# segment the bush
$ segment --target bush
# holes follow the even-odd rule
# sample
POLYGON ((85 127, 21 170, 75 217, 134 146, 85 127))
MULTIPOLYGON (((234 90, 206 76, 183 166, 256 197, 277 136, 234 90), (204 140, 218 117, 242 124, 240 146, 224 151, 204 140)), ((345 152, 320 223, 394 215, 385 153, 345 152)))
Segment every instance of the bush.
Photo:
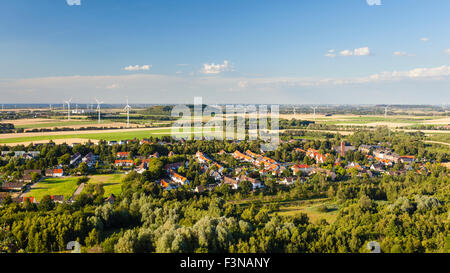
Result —
POLYGON ((81 185, 80 184, 88 182, 90 179, 89 177, 83 176, 85 177, 81 177, 77 178, 77 185, 81 185))
POLYGON ((330 209, 325 205, 320 205, 319 207, 318 205, 317 211, 320 212, 325 213, 330 211, 330 209))

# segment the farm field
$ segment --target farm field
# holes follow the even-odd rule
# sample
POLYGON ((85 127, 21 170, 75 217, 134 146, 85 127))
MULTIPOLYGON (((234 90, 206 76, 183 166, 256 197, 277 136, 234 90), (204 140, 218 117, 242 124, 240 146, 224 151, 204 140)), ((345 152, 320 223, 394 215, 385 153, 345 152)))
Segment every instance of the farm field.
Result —
POLYGON ((145 138, 154 135, 162 136, 170 134, 171 130, 170 128, 161 129, 155 128, 149 129, 129 129, 107 130, 86 131, 74 132, 73 131, 67 132, 32 133, 12 134, 4 135, 0 136, 0 144, 18 144, 26 142, 41 141, 59 140, 63 139, 67 140, 72 139, 78 139, 105 140, 107 141, 140 138, 145 138))
POLYGON ((77 182, 77 177, 64 177, 62 178, 46 178, 32 186, 31 190, 24 196, 29 197, 35 197, 39 202, 43 196, 48 195, 64 195, 66 201, 69 199, 78 187, 77 182))
POLYGON ((115 173, 117 174, 97 175, 89 176, 90 180, 89 179, 88 184, 103 184, 103 185, 105 192, 104 197, 107 197, 113 194, 117 196, 121 193, 121 181, 125 174, 119 173, 115 173))

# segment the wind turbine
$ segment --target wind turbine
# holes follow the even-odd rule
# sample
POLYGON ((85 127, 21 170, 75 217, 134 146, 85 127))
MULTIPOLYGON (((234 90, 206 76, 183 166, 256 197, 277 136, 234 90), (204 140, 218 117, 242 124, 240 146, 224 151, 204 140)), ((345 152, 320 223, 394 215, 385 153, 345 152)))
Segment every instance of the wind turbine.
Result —
POLYGON ((319 107, 315 106, 317 107, 310 107, 313 109, 314 113, 314 122, 316 122, 316 109, 319 107))
POLYGON ((129 114, 131 109, 131 105, 130 107, 128 100, 128 97, 126 97, 127 104, 126 105, 124 109, 126 112, 127 110, 127 128, 131 127, 130 126, 129 121, 129 114))
POLYGON ((70 120, 70 104, 72 100, 72 98, 71 98, 67 101, 64 102, 68 105, 68 120, 70 120))
POLYGON ((98 122, 100 125, 101 121, 101 104, 105 103, 103 101, 101 102, 97 99, 95 99, 97 103, 98 118, 98 122))
POLYGON ((386 106, 385 109, 385 119, 387 119, 388 111, 389 106, 386 106))
POLYGON ((296 111, 295 106, 293 107, 294 119, 296 119, 296 111))

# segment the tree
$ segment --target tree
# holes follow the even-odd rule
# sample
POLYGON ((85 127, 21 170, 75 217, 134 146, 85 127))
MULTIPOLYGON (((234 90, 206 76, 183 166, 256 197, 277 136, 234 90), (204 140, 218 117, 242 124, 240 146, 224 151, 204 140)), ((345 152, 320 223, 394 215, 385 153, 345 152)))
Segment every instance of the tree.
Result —
POLYGON ((244 180, 246 181, 241 181, 239 184, 239 189, 240 189, 242 193, 247 194, 248 194, 252 191, 253 187, 253 184, 251 182, 244 180))
POLYGON ((42 211, 49 211, 54 209, 55 204, 52 199, 50 195, 46 195, 42 197, 38 205, 38 209, 42 211))

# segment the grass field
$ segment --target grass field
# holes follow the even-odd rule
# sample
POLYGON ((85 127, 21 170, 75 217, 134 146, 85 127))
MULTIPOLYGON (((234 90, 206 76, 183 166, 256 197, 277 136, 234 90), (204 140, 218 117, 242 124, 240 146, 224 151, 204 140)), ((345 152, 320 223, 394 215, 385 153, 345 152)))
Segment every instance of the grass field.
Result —
POLYGON ((88 184, 103 184, 105 192, 105 193, 104 197, 108 197, 109 195, 113 194, 117 196, 121 193, 121 181, 125 174, 118 173, 116 174, 100 175, 96 175, 90 176, 90 181, 89 179, 88 184))
POLYGON ((272 198, 268 198, 263 201, 256 199, 247 200, 231 201, 232 203, 240 205, 243 208, 247 208, 253 204, 257 207, 261 207, 265 205, 269 206, 275 204, 279 205, 279 210, 273 213, 274 214, 276 213, 281 216, 286 216, 290 217, 295 215, 299 213, 306 213, 311 222, 316 222, 325 219, 328 223, 332 223, 336 220, 338 208, 338 206, 326 198, 322 198, 306 200, 280 201, 272 198), (325 205, 329 209, 328 212, 323 212, 319 210, 320 205, 325 205))
POLYGON ((35 197, 39 202, 43 196, 48 195, 64 195, 66 201, 69 199, 78 187, 77 182, 77 177, 69 177, 65 178, 47 178, 39 182, 33 186, 29 192, 24 196, 29 197, 35 197))
POLYGON ((299 213, 306 213, 311 222, 316 222, 324 218, 328 223, 332 223, 336 220, 337 214, 338 209, 336 205, 328 202, 328 199, 315 199, 311 200, 298 201, 283 203, 280 205, 280 209, 277 213, 281 216, 293 216, 299 213), (322 205, 326 205, 329 210, 328 212, 321 212, 318 208, 322 205))
POLYGON ((122 131, 113 133, 109 132, 101 133, 95 133, 91 134, 87 133, 75 134, 72 132, 67 132, 67 134, 53 135, 44 135, 24 137, 20 137, 0 139, 0 144, 27 142, 47 140, 64 139, 70 139, 77 138, 97 140, 104 140, 108 141, 117 140, 121 140, 139 138, 137 139, 147 138, 151 136, 159 136, 170 135, 172 129, 168 128, 168 129, 153 130, 131 131, 122 131))

